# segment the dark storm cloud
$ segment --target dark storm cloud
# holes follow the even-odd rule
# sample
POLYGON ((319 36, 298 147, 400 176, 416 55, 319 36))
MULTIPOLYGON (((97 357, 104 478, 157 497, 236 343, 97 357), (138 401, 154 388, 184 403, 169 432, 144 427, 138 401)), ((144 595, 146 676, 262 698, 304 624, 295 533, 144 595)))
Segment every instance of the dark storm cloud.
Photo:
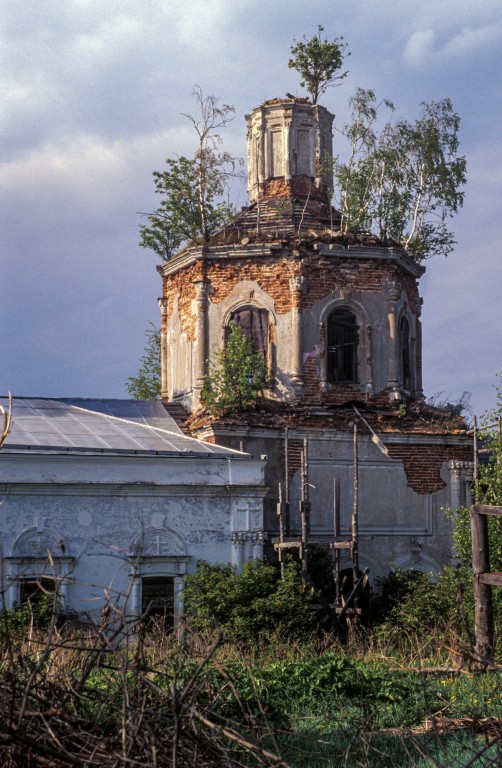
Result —
MULTIPOLYGON (((424 282, 425 383, 428 393, 442 389, 454 394, 471 388, 478 411, 493 402, 494 373, 502 367, 502 323, 497 307, 502 271, 498 254, 502 149, 499 134, 501 95, 498 74, 502 27, 500 0, 441 0, 319 1, 308 4, 283 0, 106 0, 37 0, 5 0, 0 31, 0 85, 2 97, 0 201, 2 207, 0 391, 10 388, 18 395, 122 396, 125 379, 135 372, 148 320, 157 320, 160 288, 154 257, 137 246, 139 213, 155 206, 151 174, 170 155, 193 152, 194 137, 182 113, 196 109, 190 95, 194 82, 236 107, 236 118, 225 134, 225 148, 245 156, 245 114, 264 99, 290 92, 301 93, 296 75, 287 66, 291 41, 313 33, 321 22, 329 35, 344 35, 352 54, 348 62, 350 75, 341 87, 330 91, 324 101, 341 125, 348 116, 347 99, 356 86, 370 87, 396 103, 400 115, 413 119, 421 101, 450 96, 462 118, 461 147, 470 162, 465 210, 453 223, 459 243, 455 255, 430 262, 424 282)), ((340 137, 335 131, 335 147, 340 150, 340 137)))

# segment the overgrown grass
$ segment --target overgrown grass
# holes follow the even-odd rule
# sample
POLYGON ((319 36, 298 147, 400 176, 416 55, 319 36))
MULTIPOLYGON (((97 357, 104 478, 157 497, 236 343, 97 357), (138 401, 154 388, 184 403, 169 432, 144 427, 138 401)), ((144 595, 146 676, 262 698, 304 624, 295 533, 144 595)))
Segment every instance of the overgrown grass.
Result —
POLYGON ((312 635, 294 641, 280 628, 248 640, 220 642, 217 629, 202 637, 188 626, 183 636, 166 633, 162 627, 147 630, 140 624, 81 628, 74 622, 61 626, 59 618, 45 615, 37 628, 32 616, 18 613, 3 620, 0 665, 0 766, 43 766, 50 758, 58 768, 74 765, 108 768, 212 766, 352 767, 482 768, 501 764, 502 683, 500 666, 474 672, 466 640, 444 622, 422 629, 413 616, 394 607, 384 623, 346 638, 312 635))

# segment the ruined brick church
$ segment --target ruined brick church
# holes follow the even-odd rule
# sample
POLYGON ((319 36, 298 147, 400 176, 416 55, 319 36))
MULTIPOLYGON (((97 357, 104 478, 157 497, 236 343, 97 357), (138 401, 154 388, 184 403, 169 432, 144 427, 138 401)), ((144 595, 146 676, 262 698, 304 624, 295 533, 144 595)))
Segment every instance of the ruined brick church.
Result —
MULTIPOLYGON (((299 531, 300 521, 295 509, 300 493, 300 448, 307 444, 311 511, 310 532, 317 542, 332 540, 334 508, 340 511, 342 532, 349 529, 353 495, 353 423, 359 424, 359 565, 370 568, 373 580, 386 574, 391 566, 435 571, 451 559, 450 523, 442 510, 470 502, 469 484, 472 473, 470 444, 463 423, 424 404, 422 385, 421 299, 418 282, 424 271, 397 243, 382 242, 368 233, 340 234, 340 215, 330 206, 328 161, 332 154, 332 113, 299 97, 269 100, 247 115, 249 205, 205 244, 188 246, 158 269, 162 277, 161 317, 162 321, 162 400, 182 404, 189 414, 193 437, 267 458, 264 540, 277 536, 276 504, 280 489, 291 498, 291 534, 299 531), (262 407, 238 419, 215 419, 201 411, 201 393, 211 353, 224 347, 227 328, 236 322, 265 356, 272 384, 262 407), (384 443, 386 454, 376 445, 375 434, 384 443)), ((245 521, 233 531, 234 563, 243 561, 251 545, 245 521)))

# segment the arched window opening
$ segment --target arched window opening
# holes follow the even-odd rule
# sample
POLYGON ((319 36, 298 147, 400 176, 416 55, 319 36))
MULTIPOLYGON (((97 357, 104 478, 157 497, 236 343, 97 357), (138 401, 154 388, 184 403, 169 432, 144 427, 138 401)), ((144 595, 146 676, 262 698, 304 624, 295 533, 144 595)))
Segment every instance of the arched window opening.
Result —
POLYGON ((230 315, 229 324, 226 329, 226 335, 228 335, 231 325, 236 324, 240 326, 246 338, 252 341, 254 353, 261 353, 268 359, 268 314, 267 310, 254 307, 244 307, 235 311, 230 315))
POLYGON ((401 371, 402 385, 405 390, 410 391, 412 387, 411 372, 410 338, 410 325, 407 317, 403 315, 401 319, 400 328, 401 363, 401 371))
POLYGON ((327 329, 327 372, 328 380, 332 383, 349 382, 354 383, 358 381, 357 358, 359 338, 357 320, 352 311, 347 308, 341 308, 333 311, 328 318, 327 329))

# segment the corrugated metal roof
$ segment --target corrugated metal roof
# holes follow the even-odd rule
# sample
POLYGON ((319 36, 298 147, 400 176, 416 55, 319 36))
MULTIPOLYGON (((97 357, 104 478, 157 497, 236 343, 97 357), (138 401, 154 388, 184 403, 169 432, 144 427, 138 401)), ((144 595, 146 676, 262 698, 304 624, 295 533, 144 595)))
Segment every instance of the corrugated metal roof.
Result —
MULTIPOLYGON (((4 449, 50 449, 114 451, 159 451, 163 452, 236 455, 237 452, 187 437, 182 432, 160 402, 151 401, 74 399, 13 398, 13 421, 11 430, 4 445, 4 449)), ((8 408, 8 398, 0 398, 0 404, 8 408)))

